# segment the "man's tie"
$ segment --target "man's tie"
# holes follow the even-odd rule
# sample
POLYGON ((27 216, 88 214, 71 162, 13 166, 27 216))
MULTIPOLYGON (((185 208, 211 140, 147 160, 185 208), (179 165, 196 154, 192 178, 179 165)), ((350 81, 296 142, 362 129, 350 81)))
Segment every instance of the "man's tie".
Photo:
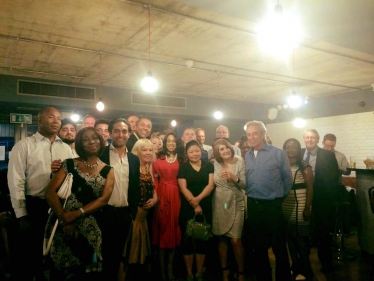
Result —
POLYGON ((307 158, 306 156, 305 162, 309 163, 310 159, 310 155, 311 155, 310 151, 307 152, 307 158))

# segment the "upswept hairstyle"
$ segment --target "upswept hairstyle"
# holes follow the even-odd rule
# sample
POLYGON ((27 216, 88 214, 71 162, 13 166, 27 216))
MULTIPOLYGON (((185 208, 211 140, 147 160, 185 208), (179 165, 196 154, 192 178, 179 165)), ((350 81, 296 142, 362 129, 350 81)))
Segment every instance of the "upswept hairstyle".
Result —
POLYGON ((156 159, 156 154, 154 150, 154 147, 152 143, 149 139, 140 139, 138 140, 137 140, 133 147, 131 152, 135 155, 139 157, 141 150, 145 147, 152 148, 152 161, 150 162, 154 162, 157 158, 156 159))
POLYGON ((213 151, 215 160, 219 163, 222 163, 223 161, 220 155, 219 150, 219 145, 223 145, 230 149, 231 153, 231 156, 234 157, 235 153, 231 144, 225 139, 218 139, 218 140, 214 142, 213 147, 213 151))
POLYGON ((85 132, 90 131, 94 132, 95 135, 99 138, 100 142, 100 148, 97 156, 101 156, 105 148, 105 144, 103 139, 101 135, 97 133, 95 128, 93 127, 83 127, 78 133, 75 140, 75 149, 78 155, 84 160, 86 160, 88 155, 87 154, 83 147, 83 136, 85 132))
POLYGON ((162 156, 166 157, 169 154, 167 149, 166 146, 167 142, 167 138, 171 135, 174 136, 174 137, 176 141, 176 151, 179 164, 185 161, 185 152, 184 145, 182 141, 177 135, 176 133, 172 132, 171 132, 167 134, 166 135, 163 142, 163 147, 159 154, 160 158, 162 156))

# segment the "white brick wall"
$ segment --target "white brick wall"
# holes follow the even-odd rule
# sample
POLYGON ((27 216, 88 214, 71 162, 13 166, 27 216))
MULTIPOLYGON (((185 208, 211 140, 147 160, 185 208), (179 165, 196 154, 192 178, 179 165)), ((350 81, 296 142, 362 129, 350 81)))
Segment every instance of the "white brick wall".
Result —
POLYGON ((322 140, 324 135, 328 133, 336 134, 337 140, 336 150, 337 150, 345 154, 348 160, 350 156, 356 156, 356 168, 365 168, 365 164, 362 162, 369 156, 374 156, 374 116, 373 112, 367 112, 363 113, 345 115, 311 119, 306 120, 306 124, 304 128, 297 128, 290 122, 271 124, 267 124, 268 133, 275 146, 282 147, 284 142, 289 138, 294 138, 298 139, 303 147, 305 147, 302 138, 303 132, 307 129, 316 129, 320 136, 319 146, 322 148, 322 140))

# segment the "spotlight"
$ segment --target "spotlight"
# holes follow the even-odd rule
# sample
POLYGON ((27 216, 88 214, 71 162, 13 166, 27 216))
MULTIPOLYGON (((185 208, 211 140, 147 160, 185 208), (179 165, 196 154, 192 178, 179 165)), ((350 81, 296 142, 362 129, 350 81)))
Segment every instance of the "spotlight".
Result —
POLYGON ((72 121, 77 122, 79 121, 80 117, 77 113, 73 113, 70 118, 71 118, 72 121))
POLYGON ((159 86, 158 82, 154 77, 153 79, 152 74, 149 70, 145 79, 144 77, 141 83, 141 86, 144 91, 148 93, 153 93, 158 90, 159 86))
POLYGON ((294 92, 287 100, 287 102, 290 108, 297 108, 301 106, 302 102, 302 101, 301 97, 297 95, 294 92))
POLYGON ((300 118, 296 118, 293 122, 293 125, 298 128, 302 128, 306 125, 306 121, 304 119, 300 118))
POLYGON ((97 110, 99 111, 103 111, 105 107, 104 103, 103 103, 101 98, 100 98, 98 103, 96 105, 97 110))
POLYGON ((224 114, 220 111, 216 111, 215 113, 214 111, 214 118, 218 120, 222 119, 223 115, 224 114))
POLYGON ((174 127, 176 127, 177 123, 176 120, 172 120, 171 122, 171 126, 174 127))

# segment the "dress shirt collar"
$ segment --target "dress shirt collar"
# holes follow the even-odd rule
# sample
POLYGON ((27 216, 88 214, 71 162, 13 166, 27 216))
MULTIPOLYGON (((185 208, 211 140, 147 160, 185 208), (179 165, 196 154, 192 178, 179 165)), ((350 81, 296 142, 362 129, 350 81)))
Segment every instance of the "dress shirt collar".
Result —
MULTIPOLYGON (((41 134, 38 131, 33 135, 37 141, 41 141, 45 139, 46 140, 50 141, 49 138, 46 137, 41 134)), ((54 141, 61 142, 63 141, 61 140, 56 134, 55 139, 54 141)))
MULTIPOLYGON (((109 150, 112 151, 113 151, 117 153, 116 148, 112 145, 114 144, 110 144, 109 146, 109 150)), ((124 155, 127 155, 127 148, 125 148, 125 152, 124 155)))
MULTIPOLYGON (((264 142, 264 146, 259 150, 266 150, 268 151, 270 147, 270 145, 266 142, 264 142)), ((249 154, 253 156, 254 154, 254 148, 252 148, 249 150, 249 154)))
MULTIPOLYGON (((318 147, 317 145, 314 149, 310 150, 310 154, 313 156, 316 156, 318 148, 318 147)), ((309 150, 307 148, 305 151, 305 156, 307 154, 309 150)))

